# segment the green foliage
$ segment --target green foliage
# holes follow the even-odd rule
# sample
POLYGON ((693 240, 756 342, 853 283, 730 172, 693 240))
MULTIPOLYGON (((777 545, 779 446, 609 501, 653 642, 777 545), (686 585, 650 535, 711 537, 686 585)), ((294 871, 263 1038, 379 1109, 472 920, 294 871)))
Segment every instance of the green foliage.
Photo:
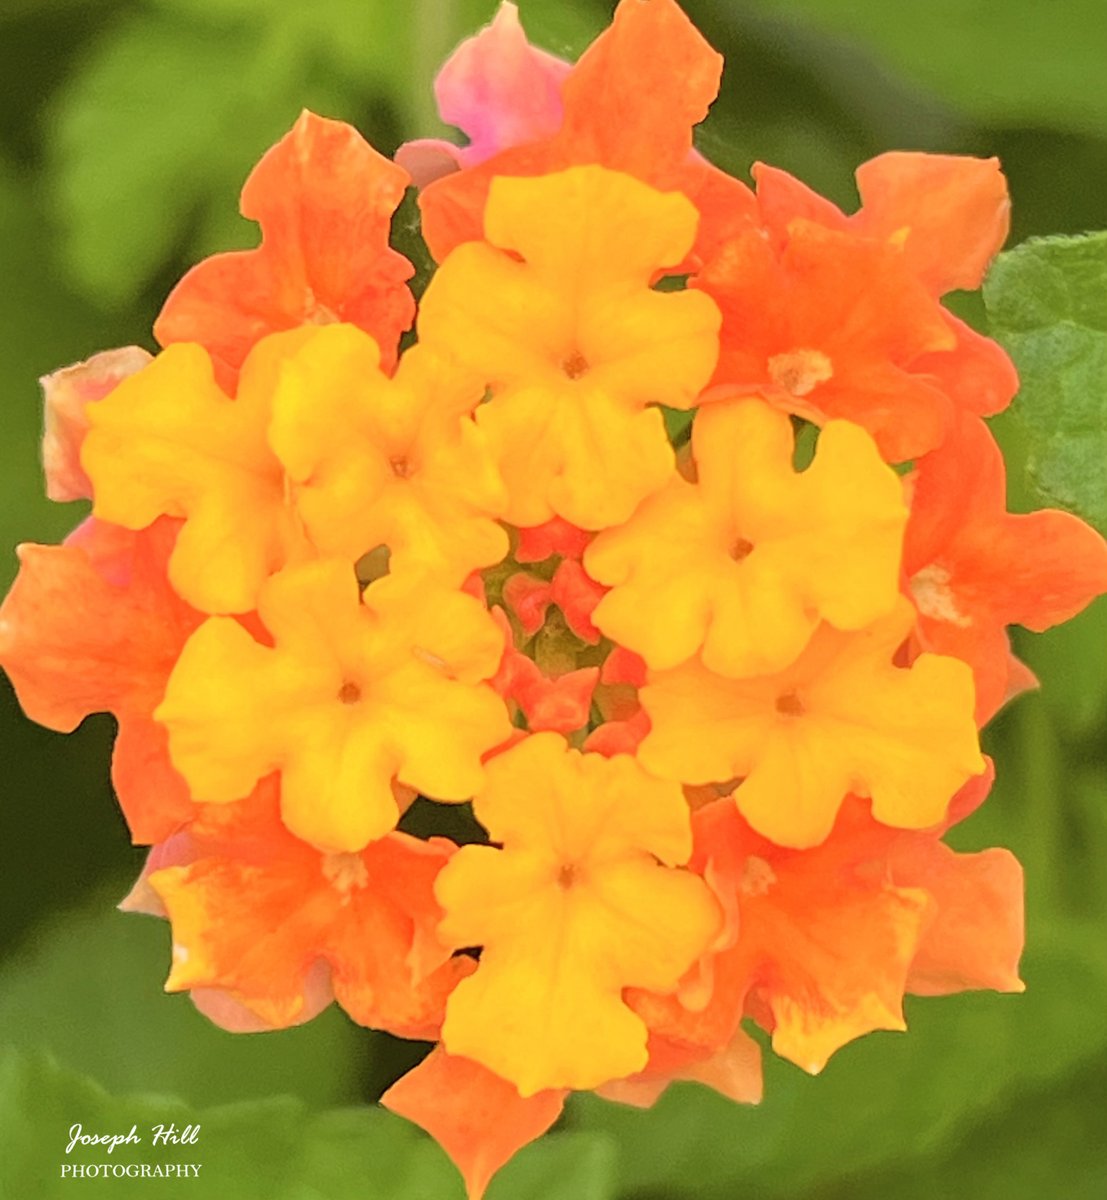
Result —
MULTIPOLYGON (((176 1099, 148 1094, 112 1095, 91 1080, 58 1065, 49 1055, 8 1051, 0 1055, 0 1195, 51 1200, 71 1196, 73 1187, 94 1187, 97 1194, 113 1197, 179 1197, 185 1189, 196 1200, 433 1200, 464 1200, 461 1179, 440 1149, 411 1124, 381 1109, 341 1109, 315 1115, 300 1100, 282 1096, 208 1108, 191 1107, 176 1099), (199 1163, 200 1175, 190 1179, 62 1179, 60 1166, 65 1165, 199 1163), (117 1145, 109 1155, 103 1146, 77 1146, 66 1155, 72 1126, 79 1123, 85 1134, 127 1134, 134 1125, 141 1143, 117 1145), (173 1124, 180 1130, 198 1125, 196 1145, 152 1146, 152 1128, 173 1124)), ((487 1200, 613 1200, 611 1147, 597 1134, 555 1135, 521 1153, 489 1188, 487 1200)))
POLYGON ((973 118, 997 123, 1048 122, 1064 128, 1100 134, 1107 130, 1107 93, 1102 86, 1103 61, 1107 48, 1107 25, 1101 0, 1066 0, 1063 5, 1042 4, 1037 0, 902 0, 894 4, 879 0, 758 0, 758 8, 799 24, 864 46, 889 70, 928 89, 973 118))
POLYGON ((498 1173, 488 1191, 487 1200, 613 1200, 617 1193, 615 1148, 611 1139, 599 1132, 551 1134, 524 1150, 498 1173))
POLYGON ((38 444, 41 431, 41 401, 37 380, 40 375, 108 344, 113 333, 105 322, 66 292, 63 279, 48 260, 44 262, 39 249, 52 233, 42 214, 31 179, 0 157, 0 328, 3 332, 3 353, 0 357, 0 393, 3 405, 3 435, 0 439, 0 476, 4 481, 4 501, 0 506, 0 588, 6 589, 15 572, 14 545, 21 541, 55 541, 65 534, 80 518, 79 506, 50 504, 44 496, 38 444))
POLYGON ((168 1097, 149 1095, 112 1096, 91 1080, 57 1066, 48 1056, 9 1053, 0 1060, 0 1122, 7 1145, 0 1159, 0 1194, 48 1199, 70 1195, 74 1186, 94 1186, 100 1195, 153 1197, 178 1196, 186 1189, 197 1200, 419 1200, 431 1196, 459 1200, 462 1193, 448 1163, 410 1125, 378 1109, 311 1115, 301 1100, 279 1097, 211 1108, 195 1108, 168 1097), (200 1176, 185 1183, 178 1179, 62 1180, 61 1163, 105 1163, 200 1163, 200 1176), (79 1122, 87 1133, 125 1134, 136 1124, 142 1144, 117 1146, 109 1157, 102 1146, 79 1146, 66 1156, 70 1128, 79 1122), (200 1125, 196 1146, 151 1146, 151 1127, 173 1123, 179 1128, 200 1125))
POLYGON ((155 1079, 159 1090, 203 1104, 288 1092, 313 1105, 353 1100, 358 1092, 359 1066, 369 1053, 370 1035, 348 1022, 335 1007, 306 1027, 249 1036, 227 1034, 198 1013, 186 995, 167 996, 161 988, 169 966, 169 928, 159 919, 114 911, 115 896, 99 894, 90 909, 58 916, 0 970, 0 1029, 18 1032, 20 1045, 46 1051, 115 1092, 144 1090, 155 1079))
POLYGON ((999 257, 985 285, 985 298, 993 331, 1012 355, 1020 374, 1021 388, 1016 410, 1029 431, 1028 468, 1043 497, 1080 514, 1107 531, 1107 232, 1084 237, 1035 239, 999 257))
MULTIPOLYGON (((1074 933, 1059 922, 1032 930, 1039 942, 1024 965, 1028 994, 1018 997, 983 995, 913 1001, 908 1006, 909 1035, 875 1034, 839 1052, 819 1078, 807 1078, 796 1068, 766 1056, 766 1099, 759 1108, 740 1108, 721 1098, 690 1087, 675 1089, 652 1110, 640 1114, 585 1097, 574 1103, 574 1117, 584 1128, 609 1130, 617 1136, 624 1187, 632 1195, 653 1196, 652 1188, 681 1200, 729 1200, 746 1192, 764 1200, 803 1200, 844 1177, 858 1180, 857 1196, 898 1196, 872 1186, 904 1158, 936 1168, 954 1153, 965 1133, 994 1114, 998 1144, 1006 1134, 1000 1114, 1014 1112, 1032 1097, 1073 1088, 1086 1060, 1107 1050, 1107 1022, 1101 1001, 1107 980, 1098 931, 1074 933)), ((995 1179, 1014 1189, 1019 1175, 998 1168, 995 1179)), ((955 1176, 934 1194, 960 1198, 955 1176)), ((1010 1191, 1030 1198, 1038 1193, 1010 1191)))
POLYGON ((249 227, 235 217, 238 190, 261 148, 278 140, 306 104, 326 113, 338 107, 329 87, 313 86, 305 53, 294 28, 278 22, 260 32, 243 25, 225 29, 170 15, 141 13, 124 20, 94 46, 81 70, 68 81, 54 104, 51 187, 63 232, 61 254, 75 284, 111 307, 133 300, 189 234, 191 255, 250 241, 249 227))

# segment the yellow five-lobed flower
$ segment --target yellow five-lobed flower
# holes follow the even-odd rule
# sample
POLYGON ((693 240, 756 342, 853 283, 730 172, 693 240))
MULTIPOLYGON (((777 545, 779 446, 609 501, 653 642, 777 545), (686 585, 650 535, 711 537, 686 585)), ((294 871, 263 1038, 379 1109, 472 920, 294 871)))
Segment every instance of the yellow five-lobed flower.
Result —
POLYGON ((488 762, 486 784, 473 801, 477 817, 501 846, 464 846, 437 877, 436 894, 446 914, 439 931, 450 946, 483 946, 479 968, 450 995, 442 1038, 448 1052, 478 1061, 513 1083, 525 1097, 547 1088, 589 1088, 643 1069, 647 1059, 645 1023, 623 1002, 622 990, 630 985, 668 993, 710 944, 722 921, 718 906, 701 878, 679 869, 693 849, 688 811, 679 786, 650 777, 629 755, 609 759, 569 749, 559 735, 540 732, 488 762))
POLYGON ((841 630, 859 630, 890 612, 898 596, 901 547, 907 513, 898 476, 881 459, 870 435, 849 421, 832 421, 821 431, 813 463, 801 473, 793 469, 794 439, 790 418, 758 398, 709 405, 696 416, 692 444, 698 479, 694 484, 674 474, 666 488, 645 501, 625 525, 601 533, 588 548, 584 562, 591 576, 612 588, 597 606, 592 619, 606 635, 642 655, 654 670, 674 668, 700 650, 703 664, 714 672, 737 678, 782 670, 800 654, 822 619, 841 630))
POLYGON ((537 178, 494 178, 485 215, 485 241, 460 245, 443 263, 423 296, 418 327, 421 344, 449 355, 481 378, 490 396, 476 411, 477 423, 487 434, 508 489, 507 520, 528 527, 559 516, 584 529, 601 529, 627 519, 641 500, 663 487, 672 473, 674 458, 657 405, 690 409, 709 380, 718 356, 719 309, 700 292, 661 293, 651 286, 656 276, 677 268, 693 246, 698 212, 683 194, 659 192, 632 177, 597 166, 584 166, 537 178))
POLYGON ((505 705, 486 682, 496 671, 502 651, 502 634, 481 604, 469 595, 389 576, 370 585, 362 599, 352 567, 339 560, 323 560, 284 570, 262 586, 257 612, 274 645, 263 645, 232 617, 214 617, 199 628, 184 647, 156 716, 168 729, 171 756, 197 802, 230 802, 243 798, 264 776, 280 771, 282 818, 291 832, 326 851, 355 851, 392 830, 399 815, 391 785, 394 779, 440 801, 466 801, 483 783, 481 757, 511 734, 505 705))

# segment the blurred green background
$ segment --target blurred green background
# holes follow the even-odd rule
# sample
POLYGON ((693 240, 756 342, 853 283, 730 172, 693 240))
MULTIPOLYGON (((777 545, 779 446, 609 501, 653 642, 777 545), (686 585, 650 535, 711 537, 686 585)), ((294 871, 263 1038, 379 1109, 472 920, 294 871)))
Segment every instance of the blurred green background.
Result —
MULTIPOLYGON (((1064 629, 1018 644, 1045 684, 997 719, 986 740, 1000 767, 993 799, 954 836, 959 848, 1008 845, 1025 863, 1028 891, 1027 995, 908 1001, 910 1035, 877 1034, 841 1052, 818 1080, 770 1060, 763 1106, 744 1110, 694 1088, 678 1088, 644 1115, 586 1098, 574 1102, 559 1134, 523 1154, 493 1187, 489 1200, 777 1200, 1107 1197, 1107 609, 1101 604, 1064 629)), ((236 215, 237 192, 251 165, 305 107, 353 122, 384 152, 408 137, 438 133, 429 84, 448 49, 492 14, 487 0, 0 0, 0 587, 11 581, 18 540, 57 541, 83 514, 41 498, 38 375, 108 346, 151 343, 150 324, 167 290, 188 264, 216 249, 253 244, 254 229, 236 215)), ((329 1112, 375 1096, 419 1051, 357 1029, 333 1011, 307 1029, 237 1039, 208 1025, 184 998, 161 995, 169 938, 161 923, 113 911, 143 857, 129 845, 108 786, 111 720, 97 717, 67 739, 31 726, 0 679, 0 770, 4 898, 0 946, 0 1161, 0 1197, 50 1196, 71 1121, 124 1130, 143 1113, 204 1114, 206 1178, 189 1185, 192 1196, 448 1200, 461 1192, 438 1150, 397 1120, 371 1110, 329 1112)), ((699 140, 708 156, 743 177, 756 158, 786 167, 848 206, 855 165, 895 147, 1001 156, 1012 184, 1015 243, 1031 235, 1107 228, 1107 2, 1097 0, 686 0, 685 8, 728 59, 723 92, 699 140)), ((611 0, 519 0, 531 40, 573 57, 610 18, 611 0)), ((996 422, 1011 458, 1012 507, 1027 506, 1017 418, 996 422)), ((99 1184, 102 1193, 162 1195, 154 1184, 99 1184)), ((979 320, 979 302, 962 297, 960 310, 979 320)))

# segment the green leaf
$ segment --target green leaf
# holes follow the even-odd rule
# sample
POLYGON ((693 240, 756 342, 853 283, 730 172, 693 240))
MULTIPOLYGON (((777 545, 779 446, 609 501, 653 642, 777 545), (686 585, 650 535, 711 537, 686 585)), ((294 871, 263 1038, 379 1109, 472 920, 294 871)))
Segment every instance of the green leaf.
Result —
POLYGON ((854 1177, 841 1186, 819 1191, 810 1200, 857 1200, 860 1196, 889 1200, 932 1200, 936 1197, 972 1197, 976 1200, 1039 1200, 1047 1196, 1064 1196, 1066 1200, 1100 1200, 1107 1191, 1107 1169, 1101 1149, 1102 1116, 1107 1109, 1107 1067, 1098 1062, 1057 1085, 1024 1092, 971 1128, 946 1153, 912 1160, 881 1171, 854 1177))
POLYGON ((1041 125, 1092 133, 1107 131, 1107 92, 1102 85, 1103 62, 1107 51, 1107 25, 1101 0, 1068 0, 1062 16, 1055 7, 1032 0, 904 0, 892 5, 883 0, 758 0, 762 11, 863 47, 884 67, 929 90, 975 119, 1000 125, 1041 125))
MULTIPOLYGON (((271 0, 154 0, 158 8, 197 22, 236 30, 281 29, 284 38, 299 45, 305 56, 323 55, 329 67, 340 70, 364 92, 382 84, 402 85, 404 69, 410 65, 413 50, 412 42, 418 31, 418 3, 400 6, 388 0, 316 0, 311 4, 274 5, 271 0)), ((437 3, 440 17, 449 15, 441 11, 450 4, 437 3)))
POLYGON ((613 1200, 616 1194, 616 1157, 614 1143, 610 1137, 596 1132, 550 1134, 525 1148, 495 1177, 487 1195, 489 1200, 613 1200))
MULTIPOLYGON (((108 1163, 123 1170, 130 1164, 200 1164, 199 1174, 185 1183, 178 1179, 95 1178, 96 1193, 109 1196, 178 1197, 185 1191, 196 1200, 440 1200, 464 1200, 462 1180, 441 1149, 413 1125, 379 1108, 342 1109, 314 1115, 296 1098, 275 1097, 213 1108, 194 1108, 176 1099, 148 1094, 111 1095, 93 1081, 60 1066, 45 1054, 26 1054, 9 1049, 0 1053, 0 1195, 41 1200, 68 1200, 74 1187, 89 1186, 87 1179, 62 1179, 61 1165, 108 1163), (141 1143, 116 1146, 110 1154, 101 1146, 77 1146, 66 1155, 71 1127, 80 1122, 85 1133, 127 1135, 134 1126, 141 1143), (153 1146, 152 1128, 173 1123, 179 1130, 199 1126, 194 1145, 153 1146)), ((593 1134, 555 1134, 525 1149, 492 1181, 487 1200, 614 1200, 612 1147, 606 1138, 593 1134)))
POLYGON ((1011 354, 1020 373, 1021 389, 1015 409, 1028 430, 1028 472, 1046 500, 1081 514, 1102 530, 1107 530, 1107 232, 1087 236, 1034 239, 999 257, 986 280, 984 294, 993 332, 1011 354))
POLYGON ((144 1094, 112 1096, 91 1080, 56 1065, 48 1056, 7 1051, 0 1060, 0 1195, 48 1200, 71 1198, 74 1187, 90 1186, 110 1197, 178 1197, 186 1191, 197 1200, 436 1200, 462 1200, 463 1190, 453 1169, 415 1128, 378 1108, 311 1114, 298 1099, 279 1097, 207 1109, 193 1108, 176 1099, 144 1094), (193 1179, 62 1179, 61 1166, 65 1164, 200 1164, 200 1173, 193 1179), (78 1146, 67 1156, 70 1127, 79 1122, 86 1133, 126 1135, 134 1125, 141 1144, 118 1145, 110 1155, 100 1146, 78 1146), (195 1145, 152 1146, 152 1127, 171 1124, 200 1126, 195 1145))
MULTIPOLYGON (((67 12, 90 7, 89 0, 6 0, 0 12, 0 24, 22 20, 28 18, 67 12)), ((106 4, 102 7, 110 6, 110 1, 106 4)))
POLYGON ((307 1026, 254 1036, 229 1034, 208 1022, 184 995, 166 995, 162 987, 169 963, 169 927, 157 919, 114 911, 111 897, 100 894, 94 907, 53 919, 38 929, 22 951, 6 960, 0 973, 0 1027, 10 1039, 17 1030, 20 1046, 49 1052, 114 1092, 150 1089, 182 1096, 195 1103, 214 1103, 289 1091, 314 1106, 350 1101, 358 1095, 359 1066, 371 1050, 371 1037, 333 1008, 307 1026))
POLYGON ((256 231, 236 216, 238 193, 252 164, 285 133, 305 105, 330 116, 346 116, 354 105, 349 88, 340 87, 329 70, 317 71, 311 46, 300 38, 298 25, 280 17, 299 8, 280 6, 266 19, 225 27, 173 15, 138 13, 111 28, 93 47, 85 63, 55 98, 49 182, 63 230, 62 253, 74 284, 107 308, 135 298, 154 274, 173 258, 195 229, 191 258, 215 249, 256 242, 256 231))
MULTIPOLYGON (((277 92, 294 65, 278 45, 267 56, 274 79, 263 82, 257 68, 260 56, 256 45, 244 36, 216 36, 215 31, 176 21, 140 15, 116 27, 95 47, 87 63, 60 93, 56 108, 53 178, 56 206, 64 226, 63 254, 76 284, 108 306, 132 299, 146 281, 171 256, 186 226, 216 185, 224 183, 222 167, 228 141, 236 144, 258 120, 253 88, 277 92)), ((229 189, 224 201, 233 212, 238 189, 229 189)), ((256 41, 264 47, 266 39, 262 30, 256 41)))

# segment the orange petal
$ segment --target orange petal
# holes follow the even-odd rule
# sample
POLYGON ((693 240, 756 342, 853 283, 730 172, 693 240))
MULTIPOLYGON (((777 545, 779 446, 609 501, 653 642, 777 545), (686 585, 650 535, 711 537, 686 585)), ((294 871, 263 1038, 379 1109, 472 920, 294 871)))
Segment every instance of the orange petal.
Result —
POLYGON ((302 1023, 321 995, 313 973, 320 961, 327 963, 327 989, 357 1022, 408 1037, 436 1036, 447 995, 459 978, 473 970, 472 959, 453 958, 433 933, 442 915, 433 895, 434 881, 455 848, 439 838, 429 843, 399 834, 389 836, 357 853, 322 854, 290 835, 279 820, 277 789, 269 778, 247 800, 222 808, 207 808, 191 827, 188 844, 172 855, 162 854, 144 874, 148 885, 164 905, 173 926, 175 963, 166 987, 170 990, 221 990, 270 1028, 302 1023))
POLYGON ((163 347, 180 341, 200 342, 224 369, 224 379, 233 377, 255 343, 265 335, 307 323, 350 322, 372 334, 379 344, 387 368, 395 362, 398 338, 414 318, 414 301, 405 283, 414 271, 409 261, 388 246, 391 219, 408 183, 407 172, 373 150, 352 126, 304 112, 289 133, 260 160, 242 189, 241 212, 261 225, 263 240, 258 249, 214 255, 189 271, 169 296, 153 328, 163 347))
POLYGON ((1002 246, 1009 229, 1010 199, 998 160, 913 152, 888 152, 865 163, 855 172, 863 206, 854 222, 869 236, 902 241, 905 257, 912 270, 936 296, 955 289, 979 288, 988 264, 1002 246))
POLYGON ((151 361, 150 353, 139 347, 131 346, 97 353, 85 361, 56 371, 42 378, 45 430, 42 443, 42 455, 48 499, 61 502, 92 498, 91 484, 80 463, 80 449, 88 428, 85 406, 103 398, 123 379, 137 372, 151 361))
POLYGON ((532 563, 541 562, 555 555, 565 558, 579 559, 592 537, 590 532, 576 527, 559 517, 555 517, 541 525, 519 529, 515 557, 519 563, 532 563))
POLYGON ((1017 971, 1024 940, 1022 868, 1011 853, 1003 849, 990 849, 976 854, 958 854, 942 843, 925 837, 902 837, 896 840, 889 862, 897 885, 925 889, 936 903, 935 915, 923 932, 908 978, 907 990, 920 995, 945 995, 975 988, 987 988, 1003 992, 1020 992, 1025 989, 1017 971))
MULTIPOLYGON (((1038 632, 1071 618, 1107 589, 1107 543, 1097 532, 1071 514, 1048 509, 1023 515, 1006 512, 1006 479, 1002 453, 983 421, 963 417, 946 444, 920 461, 912 492, 911 511, 904 548, 904 564, 926 644, 938 652, 958 656, 972 666, 977 682, 979 721, 990 717, 1005 698, 1013 678, 1005 626, 1016 623, 1038 632)), ((1025 683, 1024 675, 1016 671, 1014 683, 1025 683)))
POLYGON ((958 410, 982 416, 990 416, 1002 411, 1008 406, 1018 391, 1019 383, 1017 372, 1010 358, 998 343, 980 334, 951 314, 946 313, 945 317, 956 338, 956 344, 948 350, 922 355, 911 364, 912 372, 932 375, 937 379, 943 392, 952 399, 958 410))
POLYGON ((840 416, 861 425, 874 436, 887 462, 906 461, 942 443, 954 406, 933 375, 918 371, 913 364, 922 356, 954 350, 958 339, 939 303, 909 274, 898 248, 805 220, 790 223, 785 240, 775 247, 762 230, 747 231, 719 246, 696 278, 696 284, 717 302, 723 314, 720 360, 713 380, 721 397, 732 391, 757 391, 782 408, 820 423, 840 416))
POLYGON ((546 1132, 561 1113, 566 1091, 546 1089, 523 1099, 514 1086, 473 1061, 450 1055, 439 1047, 391 1087, 381 1098, 383 1106, 426 1129, 449 1155, 464 1178, 469 1200, 480 1200, 494 1174, 513 1157, 517 1151, 546 1132))
POLYGON ((184 781, 169 764, 164 736, 150 718, 182 646, 201 618, 175 595, 166 579, 166 562, 177 532, 176 522, 160 522, 145 532, 118 537, 119 532, 94 520, 87 522, 71 545, 20 547, 21 572, 0 609, 0 658, 28 717, 50 728, 69 733, 91 712, 113 712, 121 724, 113 761, 113 777, 120 802, 136 842, 161 841, 193 813, 184 781))

